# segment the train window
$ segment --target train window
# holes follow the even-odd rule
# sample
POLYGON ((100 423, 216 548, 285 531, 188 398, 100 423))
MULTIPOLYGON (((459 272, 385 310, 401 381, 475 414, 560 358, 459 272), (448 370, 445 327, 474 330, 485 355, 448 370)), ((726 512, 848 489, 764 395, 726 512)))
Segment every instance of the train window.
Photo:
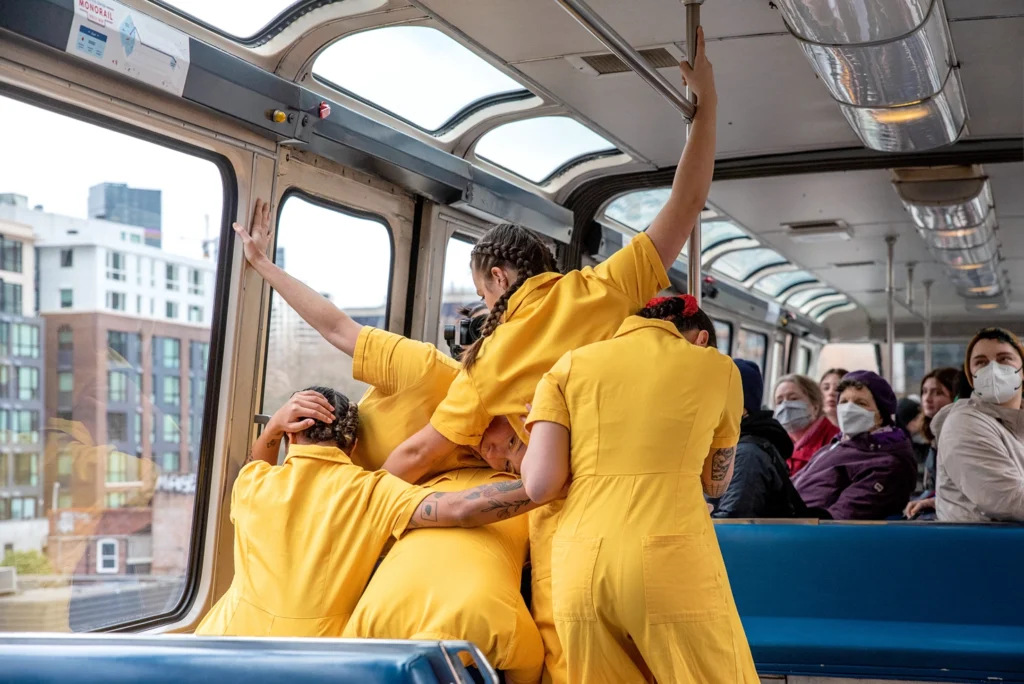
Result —
POLYGON ((798 349, 797 367, 796 372, 802 375, 807 375, 811 369, 812 350, 807 347, 801 345, 798 349))
POLYGON ((470 264, 470 257, 473 244, 469 239, 459 235, 453 235, 448 242, 445 255, 438 334, 436 343, 437 348, 447 353, 450 349, 444 338, 444 329, 446 325, 456 325, 459 318, 459 308, 480 301, 471 273, 470 264))
POLYGON ((654 189, 629 193, 618 198, 611 202, 605 210, 604 215, 628 227, 638 231, 644 230, 649 226, 666 202, 671 192, 671 188, 658 188, 654 189))
POLYGON ((756 291, 766 294, 772 297, 777 297, 789 288, 804 284, 817 282, 816 277, 805 271, 799 270, 771 274, 757 280, 753 286, 756 291))
POLYGON ((858 370, 868 370, 879 373, 878 359, 874 343, 831 343, 823 346, 818 355, 817 366, 814 374, 816 378, 831 368, 841 368, 849 371, 858 370))
POLYGON ((314 76, 326 84, 348 93, 429 132, 437 132, 459 118, 463 111, 488 99, 512 93, 524 95, 529 94, 520 84, 445 34, 433 28, 416 26, 395 26, 359 32, 343 38, 329 46, 316 60, 313 67, 314 76))
POLYGON ((821 287, 808 289, 799 291, 793 294, 789 297, 785 299, 785 305, 789 307, 794 307, 798 308, 802 307, 809 302, 817 298, 836 293, 834 289, 823 286, 821 287))
MULTIPOLYGON (((390 231, 382 219, 350 212, 298 192, 287 193, 279 210, 275 259, 277 264, 326 297, 360 324, 385 328, 393 252, 390 231)), ((367 386, 352 380, 352 359, 332 346, 275 293, 272 299, 262 413, 271 414, 283 405, 294 392, 316 385, 333 387, 353 401, 359 401, 367 386)))
POLYGON ((717 340, 717 347, 720 352, 726 355, 730 355, 731 351, 732 332, 733 328, 731 323, 713 318, 713 323, 717 340))
POLYGON ((0 364, 14 366, 0 421, 4 434, 26 458, 12 461, 15 490, 0 482, 0 498, 19 502, 20 521, 0 523, 0 543, 12 544, 15 552, 6 562, 18 573, 17 594, 0 595, 0 631, 79 631, 100 629, 129 622, 149 624, 176 611, 198 562, 192 536, 196 502, 195 489, 202 431, 186 429, 218 418, 205 412, 205 393, 170 407, 152 383, 208 374, 206 363, 196 368, 185 356, 173 367, 165 366, 155 340, 211 344, 217 262, 202 253, 208 220, 221 221, 225 199, 223 171, 214 161, 65 116, 53 108, 39 108, 0 96, 0 118, 21 129, 45 130, 45 135, 13 136, 5 142, 5 164, 0 165, 0 235, 22 244, 22 273, 4 273, 4 283, 19 283, 19 313, 7 313, 0 329, 0 364), (196 271, 206 288, 194 297, 136 277, 140 261, 154 261, 196 271), (164 303, 202 304, 204 319, 187 324, 164 318, 164 303), (158 316, 131 307, 107 307, 110 288, 134 304, 138 296, 159 300, 158 316), (145 538, 151 548, 146 572, 131 575, 133 539, 145 538), (176 451, 185 466, 171 475, 162 468, 165 453, 176 451), (165 413, 174 413, 173 430, 151 436, 153 426, 164 426, 165 413), (73 290, 74 298, 62 297, 62 290, 73 290))
POLYGON ((614 151, 614 146, 602 137, 574 119, 563 116, 548 116, 515 121, 498 126, 485 134, 475 145, 475 155, 535 183, 542 184, 565 165, 584 156, 597 153, 614 151))
POLYGON ((701 248, 702 254, 706 252, 710 249, 729 241, 740 238, 747 237, 743 230, 730 221, 718 220, 702 223, 702 228, 701 235, 702 239, 701 248))
POLYGON ((278 17, 284 14, 293 7, 302 3, 295 0, 217 0, 213 3, 209 0, 154 0, 156 4, 162 5, 188 18, 204 24, 217 31, 239 40, 251 39, 260 34, 278 17))
POLYGON ((782 265, 787 263, 783 257, 773 250, 765 248, 754 248, 752 249, 744 249, 729 253, 713 262, 711 269, 721 274, 739 281, 744 281, 758 271, 771 266, 782 265))
POLYGON ((768 338, 766 334, 754 331, 741 327, 737 335, 735 350, 733 354, 734 358, 747 360, 756 363, 763 375, 765 368, 768 338))

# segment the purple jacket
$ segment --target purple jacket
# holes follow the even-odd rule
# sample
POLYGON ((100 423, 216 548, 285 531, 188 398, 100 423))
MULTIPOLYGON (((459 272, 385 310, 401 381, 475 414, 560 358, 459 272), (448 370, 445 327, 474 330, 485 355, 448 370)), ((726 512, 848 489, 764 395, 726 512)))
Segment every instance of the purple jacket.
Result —
POLYGON ((901 513, 915 490, 917 475, 917 466, 911 442, 902 430, 893 427, 835 442, 819 450, 810 461, 793 479, 793 484, 808 507, 827 509, 834 520, 882 520, 901 513))

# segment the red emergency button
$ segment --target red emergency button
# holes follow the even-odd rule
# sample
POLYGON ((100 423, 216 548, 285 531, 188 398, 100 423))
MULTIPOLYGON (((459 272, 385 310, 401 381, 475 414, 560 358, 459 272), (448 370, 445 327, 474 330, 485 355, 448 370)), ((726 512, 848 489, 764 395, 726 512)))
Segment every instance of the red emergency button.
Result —
POLYGON ((325 119, 329 117, 331 112, 331 106, 326 102, 321 102, 318 109, 319 119, 325 119))

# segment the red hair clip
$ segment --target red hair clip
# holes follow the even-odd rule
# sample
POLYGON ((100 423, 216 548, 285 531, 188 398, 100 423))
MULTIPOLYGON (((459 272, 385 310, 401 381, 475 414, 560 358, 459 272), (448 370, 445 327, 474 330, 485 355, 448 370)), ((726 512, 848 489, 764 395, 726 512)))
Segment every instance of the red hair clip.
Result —
POLYGON ((656 297, 647 302, 646 308, 654 307, 674 299, 681 299, 683 303, 682 317, 687 318, 692 317, 698 312, 699 308, 696 300, 692 295, 686 294, 666 297, 656 297))

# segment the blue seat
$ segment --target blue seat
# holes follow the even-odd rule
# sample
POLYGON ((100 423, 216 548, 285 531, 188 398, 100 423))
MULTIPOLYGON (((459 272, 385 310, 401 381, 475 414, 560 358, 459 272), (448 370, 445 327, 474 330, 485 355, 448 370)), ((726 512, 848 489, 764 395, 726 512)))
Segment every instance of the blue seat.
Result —
POLYGON ((406 642, 369 640, 206 638, 178 635, 154 636, 88 635, 0 635, 0 679, 5 682, 31 682, 35 684, 105 684, 143 681, 147 684, 177 684, 181 682, 216 682, 220 684, 267 684, 291 681, 315 684, 364 684, 371 681, 392 684, 424 684, 473 683, 473 678, 460 661, 459 652, 468 652, 479 665, 483 682, 497 684, 497 678, 477 648, 467 642, 406 642))

